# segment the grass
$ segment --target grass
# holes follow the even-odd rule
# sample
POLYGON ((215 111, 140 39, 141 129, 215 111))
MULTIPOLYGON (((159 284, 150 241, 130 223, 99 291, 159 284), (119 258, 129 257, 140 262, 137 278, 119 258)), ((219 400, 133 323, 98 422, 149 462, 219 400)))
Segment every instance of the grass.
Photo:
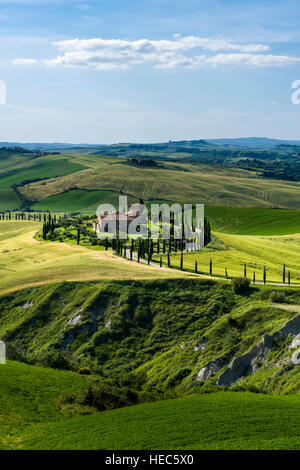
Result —
POLYGON ((274 235, 282 235, 300 233, 300 211, 296 211, 280 209, 248 208, 230 207, 221 207, 205 206, 205 214, 208 218, 214 231, 232 234, 247 235, 259 235, 263 236, 274 235))
POLYGON ((56 160, 52 161, 37 160, 37 164, 30 168, 26 169, 16 170, 11 173, 5 174, 0 177, 0 190, 3 189, 9 188, 13 185, 20 185, 24 182, 35 179, 40 179, 55 178, 60 176, 64 176, 85 169, 85 167, 81 165, 76 163, 70 162, 65 158, 65 159, 56 160))
POLYGON ((300 410, 300 397, 281 397, 229 392, 224 393, 196 396, 134 406, 54 423, 31 426, 21 434, 21 449, 77 449, 96 450, 103 449, 122 450, 147 449, 170 450, 198 449, 202 450, 241 449, 300 449, 300 425, 298 417, 300 410))
POLYGON ((73 246, 63 243, 46 243, 37 241, 33 239, 36 232, 40 230, 41 224, 36 222, 8 221, 0 221, 0 292, 4 292, 21 289, 25 287, 63 281, 103 280, 122 279, 149 279, 178 277, 183 275, 172 270, 159 270, 158 268, 141 265, 118 257, 109 252, 90 250, 80 246, 73 246))
POLYGON ((0 211, 13 210, 21 206, 21 202, 19 198, 11 188, 6 188, 8 189, 4 189, 0 190, 0 211))
MULTIPOLYGON (((101 157, 95 158, 94 167, 79 174, 73 174, 50 181, 46 185, 42 185, 38 182, 30 184, 22 189, 23 194, 29 199, 39 201, 55 194, 62 193, 69 189, 73 188, 93 190, 105 190, 128 194, 139 199, 141 196, 144 200, 157 199, 183 202, 204 203, 208 205, 251 207, 270 207, 279 206, 283 208, 300 209, 300 202, 299 193, 300 183, 256 178, 248 171, 220 169, 207 165, 200 165, 176 164, 181 169, 177 169, 171 164, 166 164, 167 168, 161 169, 140 168, 127 165, 122 163, 118 160, 105 158, 101 161, 101 157)), ((92 165, 90 155, 87 165, 92 165)), ((82 161, 83 156, 79 156, 79 161, 82 161)), ((77 156, 72 156, 74 162, 77 156)))
POLYGON ((73 391, 78 391, 87 386, 87 380, 83 377, 75 373, 47 369, 9 361, 6 366, 0 366, 0 449, 85 450, 97 450, 102 449, 123 450, 162 449, 173 450, 198 449, 202 450, 241 449, 287 449, 300 450, 300 423, 298 418, 300 411, 300 396, 272 396, 248 393, 226 392, 199 395, 138 405, 80 417, 66 418, 59 411, 55 404, 55 400, 60 394, 73 391))
POLYGON ((98 206, 99 205, 105 202, 113 204, 118 208, 119 202, 119 194, 112 191, 98 191, 76 190, 71 190, 64 193, 47 197, 32 206, 32 210, 41 210, 58 211, 62 210, 68 212, 90 212, 95 213, 98 206))
MULTIPOLYGON (((7 365, 0 365, 0 449, 6 447, 8 436, 14 434, 19 434, 26 424, 55 421, 56 423, 60 420, 64 418, 55 405, 54 400, 59 395, 68 391, 78 391, 86 386, 86 380, 81 376, 72 372, 58 371, 35 366, 31 366, 11 361, 7 361, 7 365)), ((17 442, 15 447, 18 447, 17 442)))
MULTIPOLYGON (((247 276, 252 280, 254 270, 256 274, 256 281, 263 281, 263 269, 265 265, 267 269, 267 282, 282 282, 282 275, 283 263, 286 263, 286 271, 291 270, 291 282, 300 282, 300 234, 268 237, 240 235, 231 235, 223 233, 216 233, 215 235, 229 248, 226 250, 221 250, 211 251, 207 249, 197 252, 184 253, 183 269, 194 271, 195 267, 195 260, 198 264, 198 272, 203 273, 209 273, 209 264, 211 258, 213 263, 213 275, 224 277, 226 267, 228 272, 228 277, 238 277, 244 275, 244 263, 247 263, 247 276)), ((180 253, 171 255, 171 267, 180 268, 180 253)), ((167 265, 167 258, 166 255, 162 257, 164 264, 167 265)), ((159 260, 156 254, 154 259, 159 260)))

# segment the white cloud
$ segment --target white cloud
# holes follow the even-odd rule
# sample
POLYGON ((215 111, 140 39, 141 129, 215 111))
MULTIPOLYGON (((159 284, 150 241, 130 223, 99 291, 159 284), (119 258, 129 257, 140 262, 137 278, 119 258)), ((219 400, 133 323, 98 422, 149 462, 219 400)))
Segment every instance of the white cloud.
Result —
MULTIPOLYGON (((221 39, 204 38, 193 36, 182 37, 176 33, 173 40, 154 40, 144 39, 132 41, 117 39, 104 39, 100 38, 86 39, 72 39, 53 43, 61 53, 57 57, 43 61, 47 66, 89 67, 101 70, 125 70, 136 65, 147 64, 159 68, 170 69, 178 67, 185 68, 199 68, 205 66, 232 65, 241 65, 257 67, 288 65, 299 63, 300 58, 281 55, 275 55, 268 53, 270 49, 269 45, 252 43, 243 44, 221 39)), ((24 65, 35 63, 27 59, 16 59, 15 64, 24 65)))
POLYGON ((104 102, 105 106, 109 108, 118 110, 122 111, 122 110, 126 111, 135 110, 137 109, 136 106, 128 103, 118 101, 114 101, 108 100, 104 102))
POLYGON ((38 62, 37 60, 28 58, 16 58, 18 59, 14 59, 13 63, 16 65, 25 66, 37 64, 38 62))
POLYGON ((280 56, 269 54, 265 55, 261 54, 236 53, 238 54, 218 54, 214 56, 205 58, 205 63, 213 65, 236 64, 242 64, 259 67, 260 66, 272 66, 289 65, 293 64, 300 63, 300 57, 280 56))

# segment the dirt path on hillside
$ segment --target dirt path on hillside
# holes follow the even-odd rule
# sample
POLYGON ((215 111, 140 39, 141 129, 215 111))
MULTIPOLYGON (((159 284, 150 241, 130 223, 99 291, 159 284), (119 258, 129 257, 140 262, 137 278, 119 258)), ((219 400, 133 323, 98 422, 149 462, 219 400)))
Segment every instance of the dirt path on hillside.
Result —
POLYGON ((269 303, 270 306, 276 308, 276 307, 284 310, 296 312, 300 312, 300 305, 285 304, 275 303, 269 303))

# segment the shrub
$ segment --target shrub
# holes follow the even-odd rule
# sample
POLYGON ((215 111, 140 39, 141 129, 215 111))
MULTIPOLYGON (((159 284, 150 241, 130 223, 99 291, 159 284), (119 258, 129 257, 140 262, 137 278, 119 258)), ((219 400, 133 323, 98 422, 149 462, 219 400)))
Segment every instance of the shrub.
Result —
POLYGON ((91 373, 91 371, 89 367, 81 367, 78 371, 79 374, 84 375, 90 375, 91 373))
POLYGON ((270 295, 270 300, 275 303, 283 303, 285 300, 285 293, 282 291, 272 291, 270 295))
POLYGON ((182 368, 175 372, 175 374, 169 377, 167 380, 165 384, 166 388, 172 388, 181 383, 184 378, 188 376, 191 372, 191 369, 189 368, 182 368))
POLYGON ((42 366, 56 369, 71 370, 73 369, 73 366, 70 361, 66 356, 66 355, 55 349, 49 349, 49 350, 38 358, 38 361, 42 366))
POLYGON ((239 294, 241 295, 246 294, 249 292, 250 288, 250 283, 249 279, 245 278, 233 278, 232 281, 232 287, 235 294, 239 294))

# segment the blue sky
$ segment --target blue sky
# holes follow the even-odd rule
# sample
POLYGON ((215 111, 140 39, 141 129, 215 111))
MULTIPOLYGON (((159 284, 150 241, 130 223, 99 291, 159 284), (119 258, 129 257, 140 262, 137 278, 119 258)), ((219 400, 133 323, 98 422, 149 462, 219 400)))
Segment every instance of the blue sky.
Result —
POLYGON ((239 0, 208 1, 198 0, 0 0, 0 80, 6 84, 6 104, 0 104, 0 141, 42 141, 100 143, 109 143, 131 141, 148 142, 168 140, 204 138, 261 136, 291 139, 300 139, 300 106, 292 103, 292 82, 300 79, 300 7, 297 1, 239 0))

